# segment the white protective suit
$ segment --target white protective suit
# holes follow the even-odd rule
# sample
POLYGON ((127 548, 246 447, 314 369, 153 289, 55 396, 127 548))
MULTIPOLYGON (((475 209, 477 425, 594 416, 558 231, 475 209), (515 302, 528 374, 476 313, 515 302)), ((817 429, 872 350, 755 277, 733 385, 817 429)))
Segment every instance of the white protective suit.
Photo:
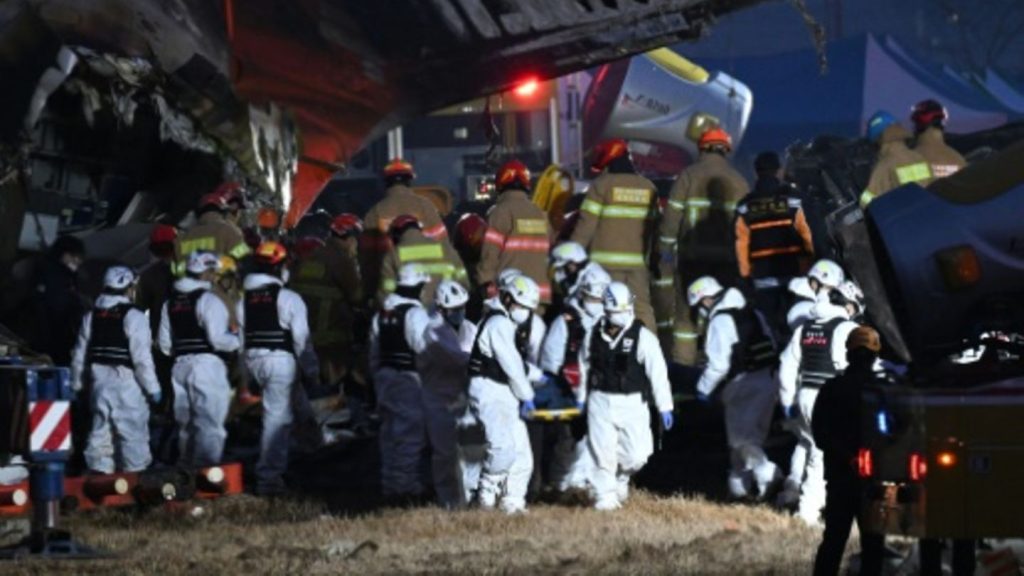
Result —
MULTIPOLYGON (((820 513, 825 503, 824 461, 822 451, 815 446, 811 426, 811 417, 819 389, 799 387, 802 353, 802 338, 806 323, 796 330, 781 357, 779 378, 780 382, 779 400, 782 406, 791 410, 795 403, 798 408, 798 442, 791 459, 789 475, 786 480, 784 492, 800 494, 797 515, 811 525, 819 524, 820 513)), ((832 335, 831 350, 832 360, 837 371, 845 370, 847 364, 846 355, 846 339, 859 324, 848 320, 848 312, 845 308, 831 304, 824 293, 814 305, 809 322, 817 321, 826 322, 836 318, 847 319, 836 327, 832 335)))
MULTIPOLYGON (((92 384, 92 395, 90 401, 93 422, 84 456, 89 469, 100 473, 109 474, 115 471, 134 472, 145 470, 151 462, 149 439, 149 408, 146 395, 151 398, 161 393, 152 356, 152 336, 148 318, 142 310, 131 308, 126 313, 123 320, 124 331, 127 336, 132 367, 87 362, 91 336, 93 311, 85 315, 72 356, 72 389, 80 391, 88 368, 92 384)), ((98 297, 94 308, 102 310, 132 302, 125 296, 104 294, 98 297)))
MULTIPOLYGON (((203 467, 221 463, 227 433, 224 426, 227 417, 231 396, 226 364, 215 353, 185 354, 176 358, 172 370, 172 382, 174 393, 174 415, 179 428, 179 463, 186 466, 203 467)), ((235 353, 240 347, 240 337, 229 332, 229 310, 220 298, 208 290, 212 287, 209 282, 186 277, 174 282, 174 291, 179 292, 206 291, 196 302, 196 314, 199 325, 205 332, 207 339, 216 352, 235 353)), ((157 343, 165 355, 171 356, 173 336, 166 302, 162 309, 157 343)))
MULTIPOLYGON (((534 395, 526 364, 515 345, 515 325, 501 305, 497 303, 497 309, 492 303, 491 307, 503 313, 484 320, 480 327, 476 344, 483 356, 495 360, 508 378, 507 384, 482 376, 470 377, 469 390, 470 409, 483 426, 488 446, 483 468, 480 477, 478 497, 482 507, 491 508, 500 503, 502 510, 510 514, 525 510, 525 499, 533 467, 533 455, 525 422, 520 417, 520 402, 532 401, 534 395)), ((540 368, 533 367, 538 373, 540 368)))
POLYGON ((284 286, 281 278, 254 272, 245 277, 243 288, 247 291, 273 285, 282 286, 277 296, 276 308, 279 326, 291 334, 293 350, 287 351, 247 346, 244 338, 245 314, 244 298, 238 304, 236 310, 242 336, 242 343, 247 370, 260 388, 263 413, 259 460, 256 467, 257 491, 265 494, 284 491, 283 475, 287 469, 292 426, 297 412, 305 412, 302 406, 308 403, 302 385, 296 385, 299 367, 306 381, 315 381, 319 374, 319 362, 311 348, 307 309, 300 295, 284 286))
MULTIPOLYGON (((427 418, 421 378, 417 371, 399 370, 381 365, 379 314, 373 319, 371 335, 370 367, 373 372, 381 420, 379 437, 381 454, 381 489, 384 497, 403 496, 421 496, 427 489, 421 472, 421 463, 427 447, 427 418)), ((430 322, 428 314, 418 299, 409 299, 392 292, 384 301, 383 308, 389 311, 404 305, 412 306, 406 313, 404 321, 404 335, 406 343, 417 357, 425 353, 430 322)))
POLYGON ((791 332, 794 331, 804 324, 808 320, 812 319, 812 313, 817 297, 809 282, 809 278, 805 277, 794 278, 789 282, 788 289, 797 299, 790 309, 787 313, 787 324, 791 332))
MULTIPOLYGON (((577 394, 580 401, 586 400, 588 431, 587 441, 594 467, 591 480, 597 507, 601 509, 611 509, 622 505, 628 497, 630 477, 641 469, 653 453, 654 448, 649 409, 641 393, 622 394, 587 390, 591 356, 591 339, 588 339, 581 352, 581 379, 577 394)), ((665 359, 658 339, 647 327, 641 327, 634 351, 638 362, 643 366, 651 387, 654 403, 659 413, 673 410, 673 402, 665 359)), ((613 349, 618 346, 629 328, 623 328, 613 339, 605 332, 607 319, 603 319, 593 327, 613 349)))
MULTIPOLYGON (((726 382, 731 367, 733 351, 739 340, 736 324, 731 316, 721 312, 745 308, 747 302, 739 290, 730 287, 710 312, 705 345, 707 364, 697 384, 697 391, 707 397, 724 385, 721 393, 731 464, 728 480, 729 493, 736 498, 748 496, 753 486, 757 496, 763 496, 769 487, 780 475, 778 467, 768 459, 763 449, 769 430, 776 397, 776 389, 770 367, 750 372, 740 372, 726 382)), ((772 331, 761 320, 763 329, 770 338, 772 331)))
POLYGON ((476 335, 476 326, 471 322, 463 320, 457 332, 436 309, 430 315, 425 342, 425 352, 417 356, 417 368, 423 383, 422 397, 426 413, 426 425, 432 453, 432 468, 434 489, 441 505, 447 508, 457 507, 468 503, 478 482, 482 458, 475 458, 474 466, 466 466, 470 459, 459 457, 457 447, 456 421, 459 409, 465 412, 465 394, 466 370, 470 352, 476 335))

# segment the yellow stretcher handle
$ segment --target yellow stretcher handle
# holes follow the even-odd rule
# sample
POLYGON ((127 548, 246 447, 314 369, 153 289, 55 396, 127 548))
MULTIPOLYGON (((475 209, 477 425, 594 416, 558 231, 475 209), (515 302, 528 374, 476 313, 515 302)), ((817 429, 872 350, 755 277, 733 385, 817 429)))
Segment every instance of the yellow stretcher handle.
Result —
POLYGON ((562 409, 539 409, 529 413, 530 418, 537 421, 548 422, 562 422, 572 420, 582 415, 582 413, 577 407, 562 409))

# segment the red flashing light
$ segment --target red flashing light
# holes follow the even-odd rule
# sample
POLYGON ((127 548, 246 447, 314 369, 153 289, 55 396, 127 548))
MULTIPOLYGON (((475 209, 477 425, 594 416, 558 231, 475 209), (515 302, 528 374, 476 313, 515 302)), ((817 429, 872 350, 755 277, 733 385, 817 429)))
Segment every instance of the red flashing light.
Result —
POLYGON ((873 458, 871 450, 867 448, 861 448, 858 452, 857 461, 858 473, 861 478, 870 478, 873 474, 873 458))
POLYGON ((540 85, 539 81, 535 78, 529 78, 519 83, 513 90, 514 94, 519 97, 527 98, 535 94, 537 91, 540 85))
POLYGON ((911 453, 909 457, 908 468, 909 476, 911 481, 918 482, 923 481, 927 473, 927 462, 925 457, 919 453, 911 453))

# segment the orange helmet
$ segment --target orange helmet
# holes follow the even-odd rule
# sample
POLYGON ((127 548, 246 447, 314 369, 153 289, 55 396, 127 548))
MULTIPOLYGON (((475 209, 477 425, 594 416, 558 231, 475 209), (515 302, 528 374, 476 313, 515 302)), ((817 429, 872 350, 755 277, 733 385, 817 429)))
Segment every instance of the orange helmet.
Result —
POLYGON ((628 154, 628 145, 625 139, 618 138, 600 142, 593 150, 593 159, 591 169, 595 172, 601 172, 613 161, 628 154))
POLYGON ((226 205, 229 205, 235 203, 240 207, 244 207, 244 199, 241 185, 237 182, 230 181, 222 184, 213 191, 213 194, 222 196, 226 205))
POLYGON ((267 207, 259 209, 257 216, 257 223, 258 227, 268 229, 275 229, 279 227, 280 223, 280 218, 277 210, 267 207))
POLYGON ((389 227, 388 233, 393 243, 397 245, 399 240, 404 232, 409 229, 414 227, 422 231, 422 226, 419 220, 413 215, 404 214, 396 217, 391 223, 389 227))
POLYGON ((716 146, 724 148, 728 151, 732 151, 732 140, 730 135, 723 129, 719 127, 712 127, 704 132, 698 140, 698 149, 702 151, 716 146))
POLYGON ((261 263, 275 265, 284 262, 288 255, 287 249, 280 243, 273 241, 265 241, 258 246, 255 252, 256 260, 261 263))
POLYGON ((177 230, 172 226, 164 224, 156 224, 151 231, 150 238, 150 244, 164 244, 173 243, 177 237, 177 230))
POLYGON ((415 172, 412 164, 399 158, 391 160, 384 168, 383 173, 385 180, 396 178, 411 180, 415 179, 415 172))
POLYGON ((212 208, 220 211, 224 211, 229 207, 226 199, 223 195, 216 192, 210 192, 200 197, 198 207, 201 210, 208 208, 212 208))
POLYGON ((331 232, 340 237, 344 237, 362 233, 363 229, 363 224, 359 217, 351 213, 342 213, 335 217, 332 221, 330 226, 331 232))
POLYGON ((478 214, 472 213, 467 213, 460 217, 457 223, 455 234, 455 242, 460 248, 464 248, 472 250, 479 250, 488 226, 486 220, 478 214))
POLYGON ((530 173, 527 167, 523 163, 518 160, 513 159, 505 163, 497 172, 495 178, 495 186, 500 191, 518 185, 522 190, 530 190, 530 173))

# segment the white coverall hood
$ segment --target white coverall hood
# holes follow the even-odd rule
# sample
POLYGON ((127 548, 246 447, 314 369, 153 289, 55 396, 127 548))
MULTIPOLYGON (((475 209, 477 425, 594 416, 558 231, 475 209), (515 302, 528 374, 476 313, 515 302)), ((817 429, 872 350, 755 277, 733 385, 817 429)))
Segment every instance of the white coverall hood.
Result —
POLYGON ((266 274, 260 273, 251 273, 245 277, 243 284, 243 289, 248 290, 257 289, 272 284, 283 285, 284 283, 280 278, 266 274))
POLYGON ((188 277, 184 277, 175 281, 173 286, 176 291, 183 292, 189 292, 200 289, 207 290, 211 290, 211 282, 200 280, 188 277))
POLYGON ((735 288, 727 288, 722 298, 711 310, 711 316, 719 312, 719 311, 743 308, 747 303, 745 298, 741 292, 735 288))

